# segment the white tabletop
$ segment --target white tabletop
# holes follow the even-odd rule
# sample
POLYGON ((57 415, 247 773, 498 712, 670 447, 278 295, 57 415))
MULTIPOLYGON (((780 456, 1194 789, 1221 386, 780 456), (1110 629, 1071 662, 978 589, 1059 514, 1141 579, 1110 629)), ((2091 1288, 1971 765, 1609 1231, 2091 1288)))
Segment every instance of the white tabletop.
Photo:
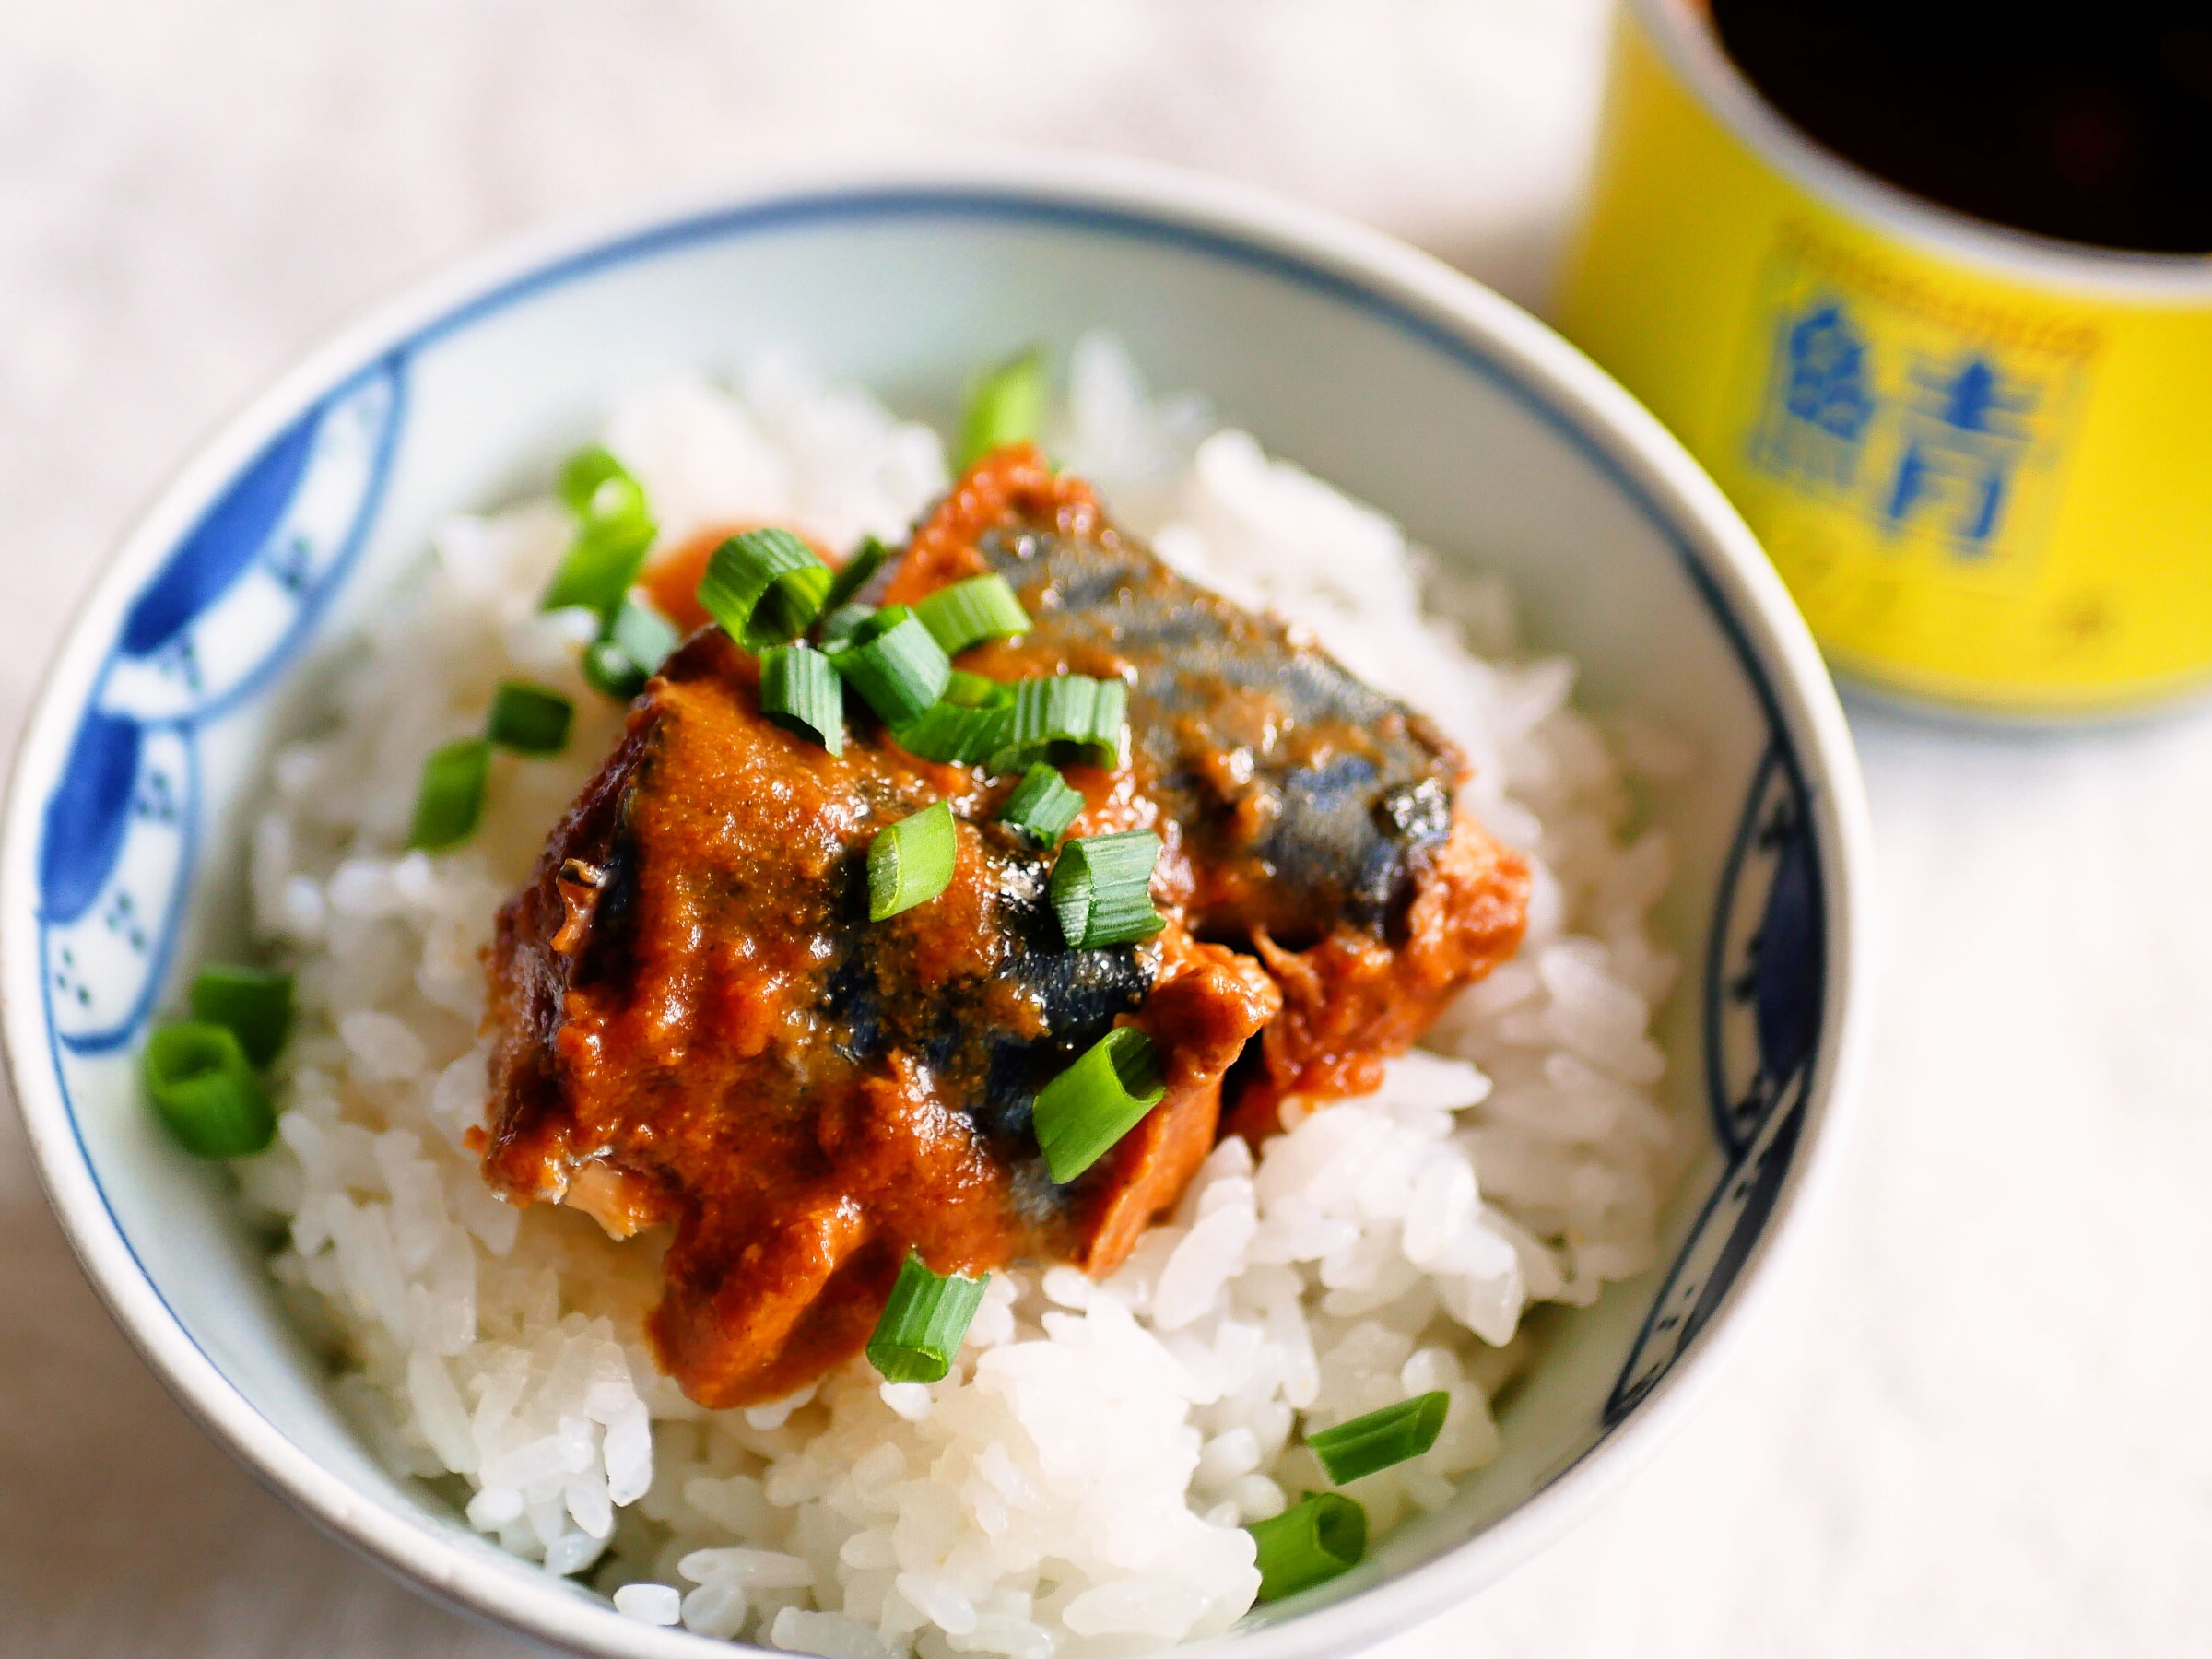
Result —
MULTIPOLYGON (((568 210, 714 180, 750 161, 936 140, 1013 140, 1126 150, 1218 169, 1360 215, 1535 300, 1569 215, 1595 99, 1606 0, 391 0, 381 6, 269 0, 21 0, 0 12, 0 729, 12 738, 63 620, 129 517, 200 434, 338 317, 484 239, 568 210)), ((2199 1380, 2212 1356, 2212 716, 2066 739, 2001 739, 1856 713, 1882 851, 1885 1004, 1858 1135, 1828 1215, 1692 1426, 1596 1518, 1465 1609, 1385 1650, 1394 1659, 1484 1655, 2143 1655, 2212 1644, 2212 1425, 2199 1380)), ((76 1273, 6 1117, 0 1128, 0 1651, 48 1659, 384 1659, 520 1654, 518 1644, 441 1613, 315 1534, 211 1447, 139 1366, 76 1273)))

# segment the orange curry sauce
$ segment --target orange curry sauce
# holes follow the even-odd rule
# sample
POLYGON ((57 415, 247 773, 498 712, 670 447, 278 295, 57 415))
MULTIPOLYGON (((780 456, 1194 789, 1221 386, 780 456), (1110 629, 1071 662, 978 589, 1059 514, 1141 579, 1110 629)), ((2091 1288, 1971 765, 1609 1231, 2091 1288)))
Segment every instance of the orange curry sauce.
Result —
MULTIPOLYGON (((711 626, 693 634, 636 702, 622 743, 551 836, 533 882, 503 907, 491 959, 492 1117, 484 1173, 512 1201, 568 1201, 621 1238, 653 1224, 674 1227, 651 1331, 660 1361, 695 1401, 718 1407, 787 1394, 863 1347, 910 1248, 940 1274, 1057 1259, 1102 1276, 1179 1194, 1225 1128, 1257 1140, 1275 1130, 1283 1097, 1329 1098, 1372 1087, 1383 1059, 1418 1041, 1452 994, 1512 954, 1524 926, 1526 869, 1452 805, 1465 762, 1424 721, 1360 685, 1287 629, 1194 588, 1109 525, 1089 490, 1019 444, 983 458, 922 526, 889 576, 888 605, 992 569, 1007 576, 1037 626, 1022 639, 973 647, 959 665, 1006 681, 1065 670, 1130 681, 1130 763, 1063 769, 1088 804, 1070 836, 1147 826, 1164 838, 1152 891, 1169 925, 1144 944, 1070 951, 1044 898, 1051 861, 994 821, 1015 780, 914 759, 860 711, 839 758, 761 716, 756 664, 711 626), (1028 1115, 1034 1091, 1118 1022, 1144 1029, 1167 1066, 1167 1098, 1096 1166, 1063 1187, 1043 1171, 1028 1115), (866 920, 865 850, 878 830, 939 799, 953 805, 959 845, 952 881, 942 896, 878 924, 866 920)), ((719 533, 664 558, 646 584, 679 623, 700 621, 688 592, 719 533)))

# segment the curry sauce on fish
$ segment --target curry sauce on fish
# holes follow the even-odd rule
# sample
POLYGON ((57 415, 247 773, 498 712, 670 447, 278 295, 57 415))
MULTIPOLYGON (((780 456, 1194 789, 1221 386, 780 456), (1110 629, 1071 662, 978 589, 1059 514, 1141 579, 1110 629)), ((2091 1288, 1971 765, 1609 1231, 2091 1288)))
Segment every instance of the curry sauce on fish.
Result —
MULTIPOLYGON (((911 1252, 936 1274, 977 1274, 1016 1262, 1068 1262, 1096 1276, 1113 1270, 1225 1134, 1270 1135, 1288 1096, 1315 1101, 1367 1090, 1461 989, 1512 954, 1524 927, 1527 870, 1459 805, 1465 760, 1425 719, 1362 684, 1297 632, 1191 584, 1109 523, 1090 490, 1022 443, 997 450, 967 472, 877 583, 885 606, 909 605, 975 575, 1003 576, 1031 619, 1027 631, 961 652, 958 667, 1004 684, 1073 673, 1127 687, 1127 735, 1116 764, 1064 767, 1083 805, 1070 836, 1148 829, 1161 839, 1150 890, 1163 925, 1141 941, 1072 948, 1048 899, 1054 855, 1000 820, 1013 778, 916 756, 863 710, 838 753, 764 712, 760 664, 717 625, 699 626, 634 701, 623 740, 551 834, 530 883, 503 907, 489 962, 492 1104, 482 1157, 487 1181, 511 1200, 567 1202, 618 1237, 665 1225, 665 1295, 650 1324, 658 1359, 695 1401, 714 1407, 779 1399, 863 1348, 911 1252), (1055 1182, 1038 1148, 1037 1095, 1105 1034, 1127 1025, 1151 1040, 1166 1085, 1160 1101, 1081 1175, 1055 1182), (929 901, 871 922, 867 853, 880 832, 940 801, 955 819, 951 876, 929 901)), ((687 579, 720 535, 677 553, 645 579, 677 622, 701 624, 687 579)))

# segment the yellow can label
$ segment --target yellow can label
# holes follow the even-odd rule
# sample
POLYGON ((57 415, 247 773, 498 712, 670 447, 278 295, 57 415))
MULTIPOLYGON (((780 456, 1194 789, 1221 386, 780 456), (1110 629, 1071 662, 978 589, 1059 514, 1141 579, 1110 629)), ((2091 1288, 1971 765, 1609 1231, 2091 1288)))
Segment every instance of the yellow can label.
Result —
POLYGON ((1911 621, 1900 615, 1901 594, 1941 587, 1954 606, 2021 603, 2046 573, 2044 556, 2095 336, 2088 332, 1990 311, 1962 319, 1902 274, 1865 263, 1794 225, 1786 226, 1762 276, 1732 406, 1744 469, 1736 493, 1764 524, 1771 553, 1806 607, 1840 641, 1875 649, 1911 621))
POLYGON ((1562 295, 1562 326, 1671 425, 1746 514, 1838 667, 1881 686, 1994 711, 2067 712, 2139 702, 2212 674, 2212 278, 2195 301, 2055 288, 2043 271, 2013 274, 1867 221, 1801 187, 1739 138, 1685 86, 1631 11, 1624 16, 1591 221, 1562 295))

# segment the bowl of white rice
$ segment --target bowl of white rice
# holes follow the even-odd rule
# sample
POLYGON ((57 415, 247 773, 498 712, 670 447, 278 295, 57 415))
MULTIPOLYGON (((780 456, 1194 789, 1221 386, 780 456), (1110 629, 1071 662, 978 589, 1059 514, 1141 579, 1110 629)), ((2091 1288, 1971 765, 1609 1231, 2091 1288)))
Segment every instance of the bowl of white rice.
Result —
POLYGON ((466 265, 351 325, 235 418, 187 465, 119 551, 58 652, 16 764, 0 874, 0 956, 8 1063, 49 1194, 91 1277, 153 1370, 219 1441, 312 1520, 445 1601, 580 1654, 703 1655, 736 1646, 870 1659, 1112 1659, 1184 1644, 1260 1659, 1349 1652, 1465 1599, 1600 1498, 1679 1418, 1752 1309, 1833 1153, 1866 1018, 1867 828, 1849 738, 1818 654, 1753 539, 1680 447, 1602 373, 1510 302, 1377 233, 1229 184, 1130 164, 1062 158, 814 175, 551 234, 466 265), (624 711, 582 676, 591 631, 538 602, 572 532, 554 490, 563 456, 597 442, 636 477, 667 542, 727 521, 788 524, 826 547, 902 539, 950 484, 949 441, 976 371, 1033 343, 1050 368, 1042 445, 1182 577, 1291 623, 1364 681, 1427 715, 1469 759, 1474 811, 1530 868, 1526 937, 1366 1094, 1295 1112, 1256 1148, 1228 1138, 1106 1278, 1041 1262, 996 1272, 943 1381, 890 1384, 857 1359, 771 1405, 705 1409, 659 1371, 645 1335, 663 1242, 494 1196, 477 1167, 487 1102, 484 958, 498 909, 620 733, 624 711), (140 1054, 206 962, 265 963, 292 976, 293 1032, 267 1073, 276 1138, 251 1157, 195 1159, 147 1106, 140 1054), (1359 1563, 1308 1590, 1262 1602, 1252 1530, 1329 1483, 1303 1434, 1425 1394, 1449 1402, 1428 1450, 1347 1485, 1368 1525, 1359 1563), (409 818, 426 756, 481 727, 497 686, 519 676, 571 699, 576 724, 559 754, 499 758, 465 845, 409 851, 409 818))

